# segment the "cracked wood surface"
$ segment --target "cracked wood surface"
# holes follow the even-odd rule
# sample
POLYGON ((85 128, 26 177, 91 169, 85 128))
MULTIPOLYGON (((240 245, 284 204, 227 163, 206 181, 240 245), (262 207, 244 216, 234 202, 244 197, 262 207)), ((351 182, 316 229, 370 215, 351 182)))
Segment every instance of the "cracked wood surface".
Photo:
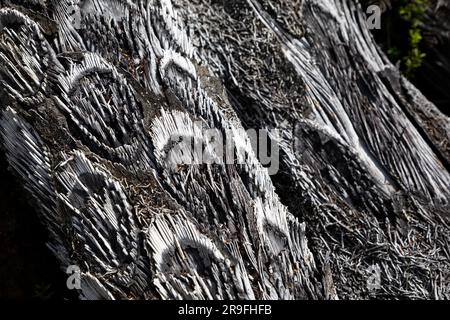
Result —
POLYGON ((373 42, 360 7, 351 0, 229 0, 81 0, 79 28, 74 24, 71 1, 1 1, 0 18, 0 141, 12 171, 16 173, 41 214, 41 219, 51 235, 50 248, 58 258, 64 271, 71 264, 82 268, 81 299, 257 299, 450 298, 449 202, 450 184, 448 144, 449 120, 400 74, 373 42), (218 128, 236 147, 237 164, 219 163, 181 166, 174 171, 172 164, 184 155, 170 143, 173 135, 186 137, 203 144, 214 157, 212 143, 201 134, 203 128, 218 128), (280 171, 272 177, 260 162, 252 148, 246 128, 278 129, 280 136, 271 138, 280 148, 280 171), (380 268, 381 288, 371 292, 367 285, 369 268, 375 265, 380 268))

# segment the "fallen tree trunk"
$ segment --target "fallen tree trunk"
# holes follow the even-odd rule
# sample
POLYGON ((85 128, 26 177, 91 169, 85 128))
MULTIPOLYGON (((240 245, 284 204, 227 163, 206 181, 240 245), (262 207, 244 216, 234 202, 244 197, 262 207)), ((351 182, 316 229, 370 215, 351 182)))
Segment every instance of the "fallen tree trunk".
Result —
POLYGON ((307 0, 295 2, 280 0, 238 0, 232 1, 186 0, 121 1, 88 0, 75 7, 68 1, 3 1, 0 13, 1 141, 10 165, 40 210, 41 218, 51 234, 50 248, 59 259, 63 270, 75 265, 81 269, 80 297, 122 299, 324 299, 347 298, 450 298, 449 208, 449 119, 408 82, 378 49, 366 27, 365 17, 357 4, 349 0, 307 0), (279 169, 274 175, 261 164, 245 129, 266 129, 270 134, 270 144, 279 147, 279 169), (214 139, 203 134, 204 128, 216 128, 233 147, 232 156, 236 163, 226 162, 214 146, 214 139), (214 163, 204 163, 188 144, 200 144, 214 163), (195 164, 182 162, 187 156, 195 164))

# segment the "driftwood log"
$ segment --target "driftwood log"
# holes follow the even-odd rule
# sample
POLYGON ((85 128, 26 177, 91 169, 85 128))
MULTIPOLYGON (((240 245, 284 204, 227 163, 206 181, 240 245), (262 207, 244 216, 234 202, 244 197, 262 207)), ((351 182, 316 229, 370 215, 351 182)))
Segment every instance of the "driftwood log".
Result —
POLYGON ((427 88, 425 92, 433 97, 433 101, 440 110, 448 110, 446 115, 450 115, 450 82, 446 80, 450 78, 450 54, 445 54, 450 52, 450 2, 442 0, 432 0, 425 16, 425 20, 423 26, 424 42, 424 46, 427 53, 427 57, 424 61, 418 77, 423 80, 419 83, 420 87, 427 88), (426 84, 434 84, 427 87, 426 84))
POLYGON ((359 4, 352 0, 96 0, 79 1, 57 0, 0 1, 0 143, 10 166, 28 192, 52 238, 48 245, 59 260, 63 270, 74 265, 81 269, 80 298, 91 299, 263 299, 450 298, 450 150, 449 137, 450 121, 399 72, 374 43, 359 4), (202 128, 216 128, 237 146, 234 156, 242 160, 234 164, 219 162, 172 166, 187 151, 174 146, 173 135, 199 142, 215 157, 212 141, 201 134, 202 128), (280 132, 270 136, 270 144, 278 146, 279 170, 272 176, 259 160, 245 129, 254 128, 280 132), (373 270, 379 270, 380 287, 367 285, 373 270))

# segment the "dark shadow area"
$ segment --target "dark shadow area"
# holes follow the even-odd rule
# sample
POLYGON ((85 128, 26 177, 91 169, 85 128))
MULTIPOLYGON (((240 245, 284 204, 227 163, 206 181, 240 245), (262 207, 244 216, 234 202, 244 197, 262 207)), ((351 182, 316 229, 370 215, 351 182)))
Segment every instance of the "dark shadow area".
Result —
POLYGON ((416 1, 418 3, 424 3, 425 13, 422 15, 416 14, 416 19, 419 26, 416 31, 416 36, 420 36, 417 48, 424 56, 420 59, 420 65, 408 73, 406 63, 411 50, 411 33, 413 29, 412 22, 400 13, 407 3, 407 0, 365 0, 363 5, 377 4, 382 7, 382 3, 389 3, 381 17, 381 29, 372 32, 378 44, 389 57, 392 62, 397 65, 413 84, 432 102, 443 112, 450 116, 450 4, 440 5, 436 0, 416 1))
POLYGON ((24 299, 53 300, 70 299, 74 298, 74 293, 65 288, 66 278, 64 273, 60 270, 58 262, 46 245, 48 237, 46 230, 41 224, 37 213, 28 203, 25 192, 15 177, 8 171, 6 162, 3 153, 0 157, 0 242, 1 246, 0 255, 0 299, 24 299))

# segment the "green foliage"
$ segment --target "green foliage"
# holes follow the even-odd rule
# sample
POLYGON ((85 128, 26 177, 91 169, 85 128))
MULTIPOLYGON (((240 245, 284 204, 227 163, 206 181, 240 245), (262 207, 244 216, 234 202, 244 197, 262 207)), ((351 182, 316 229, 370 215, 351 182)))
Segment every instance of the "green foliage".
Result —
POLYGON ((399 9, 399 13, 402 18, 409 22, 410 26, 409 33, 409 53, 403 58, 403 62, 406 69, 405 71, 407 76, 412 77, 415 70, 421 66, 425 53, 420 52, 420 44, 422 40, 422 25, 424 16, 428 5, 429 5, 428 0, 401 0, 401 5, 399 9))
POLYGON ((52 288, 52 286, 51 284, 43 283, 39 283, 35 285, 34 290, 33 298, 40 300, 50 300, 54 295, 55 294, 52 288))

